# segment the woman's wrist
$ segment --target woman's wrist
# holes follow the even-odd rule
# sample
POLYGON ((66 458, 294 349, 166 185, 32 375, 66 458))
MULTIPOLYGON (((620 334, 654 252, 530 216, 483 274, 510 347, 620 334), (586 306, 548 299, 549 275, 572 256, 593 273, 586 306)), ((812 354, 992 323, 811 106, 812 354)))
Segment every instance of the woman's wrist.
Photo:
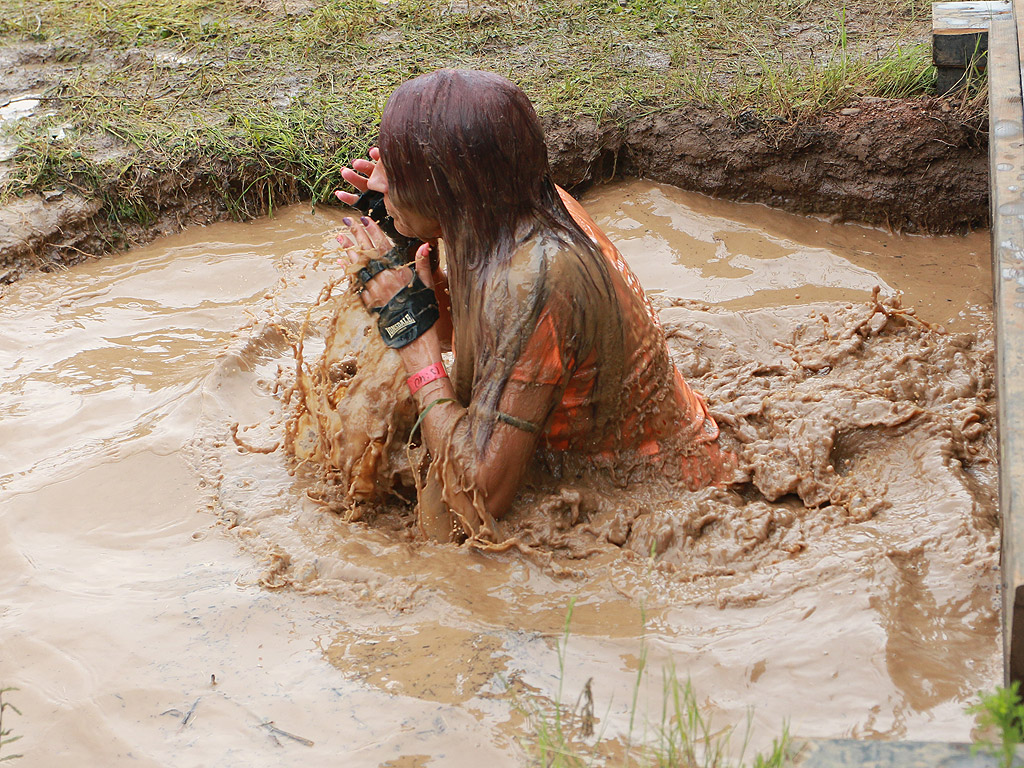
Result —
POLYGON ((441 359, 428 365, 411 375, 407 379, 407 385, 411 394, 414 394, 428 384, 439 379, 449 377, 441 359))
MULTIPOLYGON (((427 368, 442 361, 439 337, 436 326, 431 328, 421 336, 398 351, 401 357, 408 377, 412 377, 427 368)), ((432 378, 414 392, 413 396, 421 410, 426 405, 439 398, 453 397, 454 390, 448 376, 432 378)))
POLYGON ((405 368, 407 376, 411 376, 425 367, 442 360, 439 336, 436 326, 430 328, 413 341, 398 350, 405 368))
POLYGON ((444 378, 431 382, 420 389, 412 396, 417 403, 418 409, 422 411, 427 405, 436 400, 446 398, 454 398, 454 391, 448 378, 444 378))

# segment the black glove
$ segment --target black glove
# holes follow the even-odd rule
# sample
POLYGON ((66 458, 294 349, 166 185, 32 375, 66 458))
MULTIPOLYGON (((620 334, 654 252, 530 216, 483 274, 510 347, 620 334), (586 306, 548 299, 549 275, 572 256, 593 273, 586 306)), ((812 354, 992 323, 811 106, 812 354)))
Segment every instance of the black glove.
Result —
POLYGON ((418 274, 414 270, 412 281, 395 295, 384 306, 371 308, 371 311, 378 314, 378 328, 386 346, 397 349, 404 347, 416 339, 432 327, 439 317, 439 311, 435 291, 423 283, 418 274))

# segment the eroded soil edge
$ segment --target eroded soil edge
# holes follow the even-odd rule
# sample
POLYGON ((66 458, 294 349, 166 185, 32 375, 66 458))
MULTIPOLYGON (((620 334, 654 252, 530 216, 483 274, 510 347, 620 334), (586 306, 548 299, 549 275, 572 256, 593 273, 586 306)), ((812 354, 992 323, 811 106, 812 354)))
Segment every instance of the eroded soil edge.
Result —
MULTIPOLYGON (((609 116, 600 124, 591 119, 549 118, 545 121, 553 169, 558 183, 574 189, 620 177, 645 177, 716 197, 764 203, 795 212, 913 232, 948 233, 986 225, 988 216, 987 126, 966 124, 945 101, 934 99, 904 101, 866 98, 847 107, 793 125, 745 114, 736 118, 705 108, 609 116)), ((243 199, 246 211, 265 211, 268 198, 280 205, 299 201, 298 187, 286 174, 276 177, 269 195, 266 183, 245 191, 253 170, 230 163, 191 174, 188 162, 173 171, 137 168, 142 198, 158 219, 145 225, 123 223, 110 215, 113 202, 101 189, 75 193, 73 183, 65 190, 20 198, 0 209, 0 283, 10 283, 30 271, 60 268, 197 224, 228 218, 239 209, 225 201, 243 199)))

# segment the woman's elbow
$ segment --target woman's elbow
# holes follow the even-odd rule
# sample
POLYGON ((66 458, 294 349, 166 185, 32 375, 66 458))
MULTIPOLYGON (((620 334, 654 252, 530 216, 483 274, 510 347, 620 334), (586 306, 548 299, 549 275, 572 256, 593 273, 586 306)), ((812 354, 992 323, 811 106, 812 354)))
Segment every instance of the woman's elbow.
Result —
POLYGON ((495 519, 501 519, 509 510, 521 484, 522 471, 511 471, 506 467, 496 467, 492 472, 482 472, 478 474, 477 485, 481 492, 482 501, 487 513, 495 519))

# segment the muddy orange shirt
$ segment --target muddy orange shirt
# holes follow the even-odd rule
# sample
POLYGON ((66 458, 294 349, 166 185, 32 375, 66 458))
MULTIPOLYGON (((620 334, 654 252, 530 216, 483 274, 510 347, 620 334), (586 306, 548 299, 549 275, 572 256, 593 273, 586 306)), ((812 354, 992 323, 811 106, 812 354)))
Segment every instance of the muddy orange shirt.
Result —
MULTIPOLYGON (((563 201, 573 218, 595 243, 625 282, 619 303, 636 348, 626 350, 628 360, 623 385, 627 394, 625 401, 632 406, 618 423, 615 432, 600 436, 593 435, 593 409, 601 406, 593 402, 594 382, 600 362, 592 352, 585 360, 574 360, 554 311, 546 306, 511 376, 518 381, 561 386, 570 374, 563 395, 542 431, 541 445, 553 450, 570 450, 588 446, 598 454, 628 448, 648 456, 660 453, 663 439, 670 435, 688 437, 694 448, 717 441, 718 429, 703 400, 694 393, 671 364, 670 382, 666 382, 664 369, 651 365, 655 345, 664 346, 665 342, 656 313, 637 278, 616 248, 575 200, 560 188, 563 201), (667 403, 662 389, 672 386, 671 397, 667 403), (644 408, 646 402, 658 402, 658 407, 644 408), (638 297, 644 310, 636 311, 638 297)), ((689 484, 695 487, 708 483, 707 472, 699 471, 689 484)))

